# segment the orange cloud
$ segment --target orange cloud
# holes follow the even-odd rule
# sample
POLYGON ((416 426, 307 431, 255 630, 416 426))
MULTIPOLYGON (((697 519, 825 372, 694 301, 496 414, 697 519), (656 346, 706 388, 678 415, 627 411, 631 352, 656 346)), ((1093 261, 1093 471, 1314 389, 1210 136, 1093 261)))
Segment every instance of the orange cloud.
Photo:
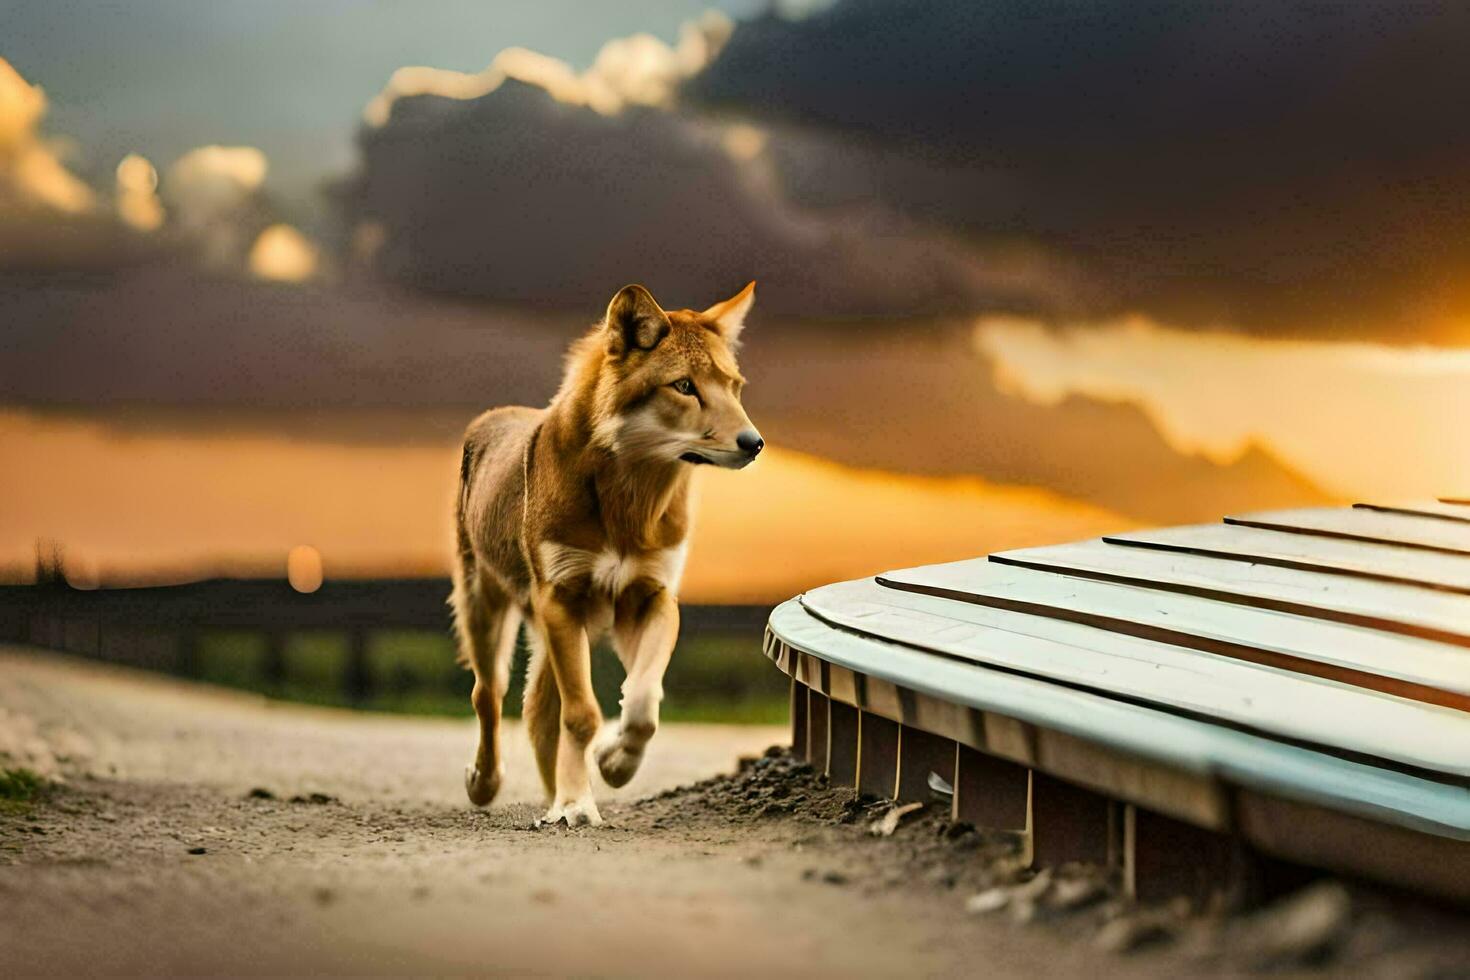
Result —
POLYGON ((1139 407, 1173 449, 1228 465, 1256 445, 1265 448, 1322 487, 1343 498, 1433 497, 1470 486, 1470 359, 1470 349, 1391 346, 1377 343, 1263 339, 1235 334, 1174 329, 1140 316, 1121 320, 1053 326, 1016 318, 987 318, 979 322, 974 335, 977 349, 993 362, 997 386, 1039 404, 1054 405, 1073 395, 1139 407))
POLYGON ((38 207, 73 214, 89 211, 94 202, 93 191, 66 169, 54 145, 40 138, 37 131, 48 105, 42 89, 26 82, 7 60, 0 58, 0 206, 38 207))

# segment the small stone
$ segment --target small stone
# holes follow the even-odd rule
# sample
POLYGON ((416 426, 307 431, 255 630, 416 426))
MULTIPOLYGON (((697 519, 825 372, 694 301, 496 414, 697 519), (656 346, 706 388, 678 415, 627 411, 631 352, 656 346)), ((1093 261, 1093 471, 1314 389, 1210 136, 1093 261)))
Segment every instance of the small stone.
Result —
POLYGON ((1263 965, 1306 965, 1328 961, 1346 934, 1351 918, 1351 898, 1344 886, 1333 880, 1308 887, 1253 916, 1245 925, 1247 944, 1255 948, 1254 958, 1263 965))
POLYGON ((263 787, 254 787, 247 794, 247 799, 269 800, 273 800, 277 798, 275 793, 268 789, 263 787))
POLYGON ((1028 881, 1032 877, 1028 864, 1023 863, 1019 856, 1010 856, 996 859, 989 869, 990 879, 993 883, 1013 886, 1028 881))
POLYGON ((291 797, 290 802, 300 804, 324 805, 338 802, 336 798, 328 794, 317 792, 313 792, 309 794, 299 794, 291 797))
POLYGON ((203 855, 207 853, 206 847, 202 846, 194 846, 196 847, 189 848, 187 852, 190 855, 203 855))
POLYGON ((1036 920, 1039 914, 1038 904, 1034 899, 1028 898, 1014 899, 1011 905, 1012 920, 1019 924, 1028 924, 1036 920))
POLYGON ((1048 899, 1048 904, 1051 908, 1062 911, 1071 911, 1081 909, 1096 903, 1106 896, 1106 891, 1101 882, 1093 877, 1068 879, 1057 882, 1048 899))
POLYGON ((1172 931, 1165 921, 1158 916, 1144 914, 1113 919, 1106 923, 1097 933, 1094 941, 1096 946, 1105 951, 1115 953, 1130 953, 1150 945, 1169 939, 1172 935, 1172 931))
POLYGON ((947 840, 953 841, 974 833, 975 829, 971 824, 963 822, 952 822, 942 826, 940 833, 947 840))
POLYGON ((988 914, 1001 910, 1010 904, 1012 895, 1009 889, 1002 887, 995 887, 974 895, 967 899, 965 905, 965 911, 974 914, 988 914))
POLYGON ((1013 899, 1017 901, 1037 901, 1045 897, 1052 887, 1054 879, 1053 873, 1050 867, 1042 870, 1029 880, 1014 887, 1013 892, 1013 899))
POLYGON ((946 780, 936 772, 931 771, 928 775, 926 782, 932 797, 941 801, 947 801, 953 798, 953 784, 946 780))
POLYGON ((936 867, 929 873, 928 879, 935 887, 947 890, 952 889, 958 884, 958 878, 954 871, 943 867, 936 867))
POLYGON ((834 870, 829 870, 822 874, 821 879, 824 883, 841 886, 847 884, 850 879, 844 874, 834 870))

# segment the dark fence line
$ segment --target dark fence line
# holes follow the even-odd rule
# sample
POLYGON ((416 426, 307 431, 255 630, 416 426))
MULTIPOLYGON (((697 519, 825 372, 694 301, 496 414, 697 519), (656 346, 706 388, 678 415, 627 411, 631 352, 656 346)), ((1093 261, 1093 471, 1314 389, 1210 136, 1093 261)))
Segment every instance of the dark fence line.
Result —
MULTIPOLYGON (((286 638, 295 631, 337 630, 349 637, 343 695, 354 705, 367 702, 375 692, 368 660, 368 635, 380 630, 408 630, 447 633, 452 623, 446 601, 451 586, 447 577, 327 581, 313 593, 298 593, 283 579, 215 579, 177 585, 83 590, 60 584, 0 587, 0 641, 34 645, 95 659, 190 677, 198 676, 200 641, 206 631, 225 630, 257 632, 265 637, 264 680, 277 685, 286 679, 286 638)), ((764 628, 769 607, 750 605, 682 605, 681 614, 685 633, 743 633, 759 637, 764 628)))

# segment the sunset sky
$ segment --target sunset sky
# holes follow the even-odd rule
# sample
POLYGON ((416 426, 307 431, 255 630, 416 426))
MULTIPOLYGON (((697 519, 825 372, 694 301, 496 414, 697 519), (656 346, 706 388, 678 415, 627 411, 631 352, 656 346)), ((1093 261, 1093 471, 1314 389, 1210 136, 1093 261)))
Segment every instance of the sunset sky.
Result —
POLYGON ((700 308, 754 278, 761 285, 741 366, 752 380, 745 402, 773 448, 753 471, 705 479, 688 593, 699 600, 771 600, 831 578, 1146 525, 1203 521, 1250 509, 1470 493, 1470 236, 1470 15, 1455 8, 1250 2, 1206 9, 1124 0, 1034 10, 1017 0, 980 4, 879 0, 757 0, 507 4, 159 0, 145 4, 8 4, 0 18, 0 565, 24 566, 38 537, 63 542, 79 571, 231 570, 277 575, 292 547, 318 548, 327 574, 441 574, 457 437, 465 421, 491 404, 544 404, 556 387, 562 351, 623 283, 643 280, 666 306, 700 308))
MULTIPOLYGON (((303 544, 320 552, 327 576, 447 574, 452 528, 450 516, 458 465, 457 447, 357 447, 256 436, 120 436, 101 425, 0 413, 0 471, 11 475, 0 484, 7 505, 0 526, 0 556, 18 565, 30 556, 36 530, 67 546, 80 581, 207 571, 283 575, 289 550, 303 544)), ((683 594, 693 602, 770 601, 834 579, 871 574, 893 566, 962 558, 987 549, 1033 545, 1059 536, 1091 536, 1132 526, 1129 519, 1039 490, 999 487, 971 478, 926 478, 862 471, 775 449, 745 471, 699 473, 694 542, 683 594)))

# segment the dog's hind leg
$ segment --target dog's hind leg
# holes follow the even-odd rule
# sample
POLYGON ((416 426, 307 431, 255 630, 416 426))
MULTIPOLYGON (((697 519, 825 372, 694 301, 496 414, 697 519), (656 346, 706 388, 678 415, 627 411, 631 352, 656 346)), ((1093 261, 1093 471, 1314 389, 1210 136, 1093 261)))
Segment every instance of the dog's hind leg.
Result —
POLYGON ((527 631, 530 651, 522 714, 548 801, 554 798, 557 751, 560 732, 561 701, 554 674, 537 630, 533 628, 527 631))
POLYGON ((622 688, 621 713, 617 726, 607 726, 599 738, 594 753, 601 775, 610 786, 621 787, 633 777, 642 761, 646 747, 656 731, 663 692, 662 682, 676 642, 679 628, 678 601, 661 585, 650 580, 631 585, 618 599, 613 635, 615 646, 627 673, 622 688))
POLYGON ((452 601, 461 660, 474 671, 475 681, 471 697, 481 731, 475 760, 466 769, 465 784, 468 797, 475 806, 487 806, 498 792, 503 776, 499 731, 503 699, 508 685, 510 660, 513 654, 521 618, 519 611, 500 587, 477 572, 470 561, 455 573, 452 601))

